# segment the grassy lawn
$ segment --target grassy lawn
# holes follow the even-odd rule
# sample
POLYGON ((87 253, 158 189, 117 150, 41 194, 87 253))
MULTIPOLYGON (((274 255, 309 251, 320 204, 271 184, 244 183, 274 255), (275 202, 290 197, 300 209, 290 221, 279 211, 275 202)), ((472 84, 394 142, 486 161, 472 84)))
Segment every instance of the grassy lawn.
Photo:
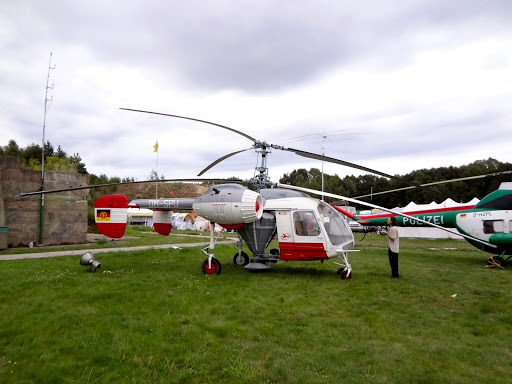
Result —
MULTIPOLYGON (((30 253, 36 253, 52 251, 76 250, 85 248, 89 249, 110 248, 169 244, 205 242, 209 242, 209 232, 189 230, 173 230, 169 236, 162 236, 158 234, 151 228, 140 226, 128 226, 124 237, 120 239, 112 239, 102 236, 92 243, 75 245, 53 246, 44 246, 32 248, 25 247, 17 248, 10 248, 0 251, 0 255, 30 253)), ((224 241, 229 238, 237 238, 236 233, 231 233, 223 232, 219 241, 224 241)))
POLYGON ((220 383, 503 383, 509 381, 512 369, 512 295, 507 288, 512 278, 511 271, 484 268, 488 256, 463 242, 452 240, 401 240, 400 279, 391 279, 384 238, 373 234, 357 245, 361 252, 350 255, 355 277, 347 281, 341 281, 335 273, 338 267, 331 262, 294 262, 273 264, 271 271, 254 273, 232 264, 234 248, 220 244, 215 252, 222 264, 222 273, 216 277, 201 274, 202 253, 199 248, 191 248, 100 254, 101 269, 94 274, 79 265, 77 256, 0 262, 0 383, 220 383))

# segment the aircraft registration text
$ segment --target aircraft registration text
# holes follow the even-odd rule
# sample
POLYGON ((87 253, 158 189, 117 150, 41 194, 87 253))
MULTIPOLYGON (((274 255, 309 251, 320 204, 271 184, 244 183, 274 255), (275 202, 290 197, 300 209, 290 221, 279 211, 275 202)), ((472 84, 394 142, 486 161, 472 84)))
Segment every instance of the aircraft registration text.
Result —
POLYGON ((155 208, 174 209, 178 208, 179 206, 179 201, 168 199, 152 199, 148 201, 148 205, 149 209, 155 208))

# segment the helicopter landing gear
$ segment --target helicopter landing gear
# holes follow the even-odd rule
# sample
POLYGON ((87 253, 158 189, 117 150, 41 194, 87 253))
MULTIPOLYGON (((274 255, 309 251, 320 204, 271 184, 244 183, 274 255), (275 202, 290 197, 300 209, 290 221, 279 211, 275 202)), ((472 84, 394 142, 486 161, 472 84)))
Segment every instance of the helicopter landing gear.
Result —
POLYGON ((347 255, 344 251, 341 255, 342 259, 343 259, 343 263, 339 263, 335 262, 333 263, 342 267, 337 270, 337 274, 340 275, 341 280, 347 280, 352 278, 352 269, 350 264, 349 264, 347 255))
POLYGON ((217 274, 217 275, 221 273, 221 264, 214 256, 213 252, 215 244, 218 238, 215 237, 214 229, 215 223, 210 223, 210 244, 201 250, 208 258, 203 262, 202 267, 202 271, 204 274, 211 275, 217 274))
POLYGON ((221 263, 216 259, 212 257, 210 257, 204 261, 202 265, 202 272, 205 274, 210 275, 217 274, 217 275, 221 273, 221 263))
POLYGON ((349 273, 349 271, 347 269, 341 268, 339 270, 338 268, 337 274, 341 276, 339 277, 343 280, 351 279, 352 277, 352 273, 349 273))
POLYGON ((234 255, 233 259, 233 263, 236 265, 245 266, 248 264, 249 264, 249 257, 246 253, 242 251, 243 252, 238 252, 234 255))
POLYGON ((489 268, 495 268, 493 267, 504 269, 506 268, 508 258, 506 261, 503 257, 503 253, 501 256, 496 255, 492 256, 491 257, 488 261, 486 267, 489 268))

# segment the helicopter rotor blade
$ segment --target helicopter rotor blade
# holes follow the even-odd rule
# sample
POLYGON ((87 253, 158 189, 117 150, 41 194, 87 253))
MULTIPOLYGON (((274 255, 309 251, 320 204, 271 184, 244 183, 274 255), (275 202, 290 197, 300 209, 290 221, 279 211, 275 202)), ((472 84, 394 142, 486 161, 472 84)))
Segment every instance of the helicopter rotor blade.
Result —
POLYGON ((109 183, 102 184, 81 186, 59 189, 40 191, 31 192, 27 193, 21 193, 19 197, 24 197, 29 196, 55 193, 97 188, 109 186, 127 185, 134 184, 152 183, 163 182, 220 182, 224 183, 228 182, 244 182, 240 179, 164 179, 162 180, 157 180, 135 181, 131 182, 109 183))
MULTIPOLYGON (((252 148, 270 147, 275 149, 279 149, 294 153, 300 156, 304 157, 328 162, 353 168, 388 178, 392 178, 417 187, 419 184, 382 172, 366 167, 338 159, 292 148, 288 148, 278 145, 271 145, 257 140, 251 136, 232 128, 223 125, 208 121, 194 118, 171 114, 134 109, 126 108, 119 108, 122 110, 172 117, 195 121, 223 128, 243 136, 252 141, 253 141, 254 145, 252 148)), ((238 153, 248 150, 247 148, 245 150, 233 152, 220 158, 201 171, 198 175, 199 177, 208 170, 220 162, 238 153)))
POLYGON ((358 165, 353 163, 330 157, 327 156, 291 148, 282 148, 283 150, 291 152, 303 157, 319 160, 341 165, 361 170, 367 172, 375 174, 388 178, 392 178, 400 180, 409 184, 413 184, 411 182, 402 179, 395 176, 378 171, 367 167, 358 165))
POLYGON ((465 177, 461 178, 446 180, 439 181, 435 182, 421 184, 416 186, 412 186, 395 189, 386 191, 378 192, 370 194, 354 197, 356 199, 379 195, 406 190, 417 188, 429 187, 435 185, 443 184, 461 181, 471 180, 475 179, 479 179, 487 177, 497 176, 503 174, 508 174, 512 173, 512 169, 508 171, 505 171, 493 173, 474 176, 465 177))
POLYGON ((122 110, 137 112, 158 115, 172 117, 183 119, 200 122, 220 127, 228 130, 238 134, 256 143, 258 141, 251 136, 232 128, 223 125, 208 121, 194 118, 177 115, 162 113, 149 111, 141 110, 126 108, 119 108, 122 110))
POLYGON ((213 167, 217 164, 226 159, 230 157, 239 153, 244 152, 249 150, 254 149, 254 147, 250 147, 248 148, 230 153, 216 160, 209 165, 200 172, 197 176, 200 176, 213 167))

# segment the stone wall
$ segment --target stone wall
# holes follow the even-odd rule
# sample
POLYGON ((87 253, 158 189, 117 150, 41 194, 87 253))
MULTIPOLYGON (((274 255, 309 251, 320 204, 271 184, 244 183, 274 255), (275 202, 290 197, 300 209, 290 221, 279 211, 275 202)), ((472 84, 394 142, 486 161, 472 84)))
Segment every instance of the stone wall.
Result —
MULTIPOLYGON (((41 196, 19 197, 20 193, 38 191, 41 184, 41 172, 19 167, 19 159, 12 157, 0 157, 0 226, 8 228, 8 247, 26 246, 31 242, 39 245, 41 196)), ((43 245, 49 245, 85 243, 87 239, 87 202, 89 190, 85 190, 46 194, 44 198, 43 245)), ((61 189, 83 185, 87 185, 89 181, 89 175, 53 172, 45 172, 45 190, 61 189)))

